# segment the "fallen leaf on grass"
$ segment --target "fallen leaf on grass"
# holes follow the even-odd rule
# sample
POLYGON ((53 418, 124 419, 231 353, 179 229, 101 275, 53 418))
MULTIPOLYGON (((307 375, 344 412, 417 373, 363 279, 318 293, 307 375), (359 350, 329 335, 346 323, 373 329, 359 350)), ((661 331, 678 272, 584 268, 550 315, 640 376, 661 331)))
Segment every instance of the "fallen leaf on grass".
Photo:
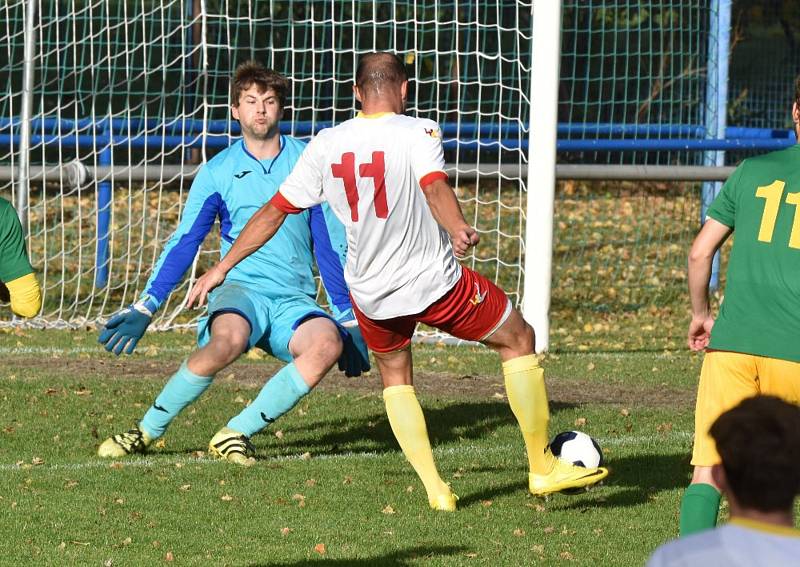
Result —
POLYGON ((564 551, 559 554, 559 558, 566 560, 572 560, 574 556, 568 551, 564 551))
POLYGON ((304 452, 300 457, 301 460, 310 460, 311 458, 311 453, 309 452, 304 452))
POLYGON ((550 534, 554 532, 555 530, 556 529, 552 526, 548 526, 543 529, 543 530, 545 534, 550 534))
POLYGON ((481 500, 481 505, 485 507, 489 507, 492 506, 493 502, 492 500, 481 500))
POLYGON ((132 543, 132 539, 131 537, 127 537, 122 541, 122 545, 125 546, 129 545, 132 543))
POLYGON ((225 494, 221 496, 221 500, 224 501, 231 501, 233 500, 233 496, 226 494, 225 494))
POLYGON ((584 417, 580 417, 575 420, 574 425, 577 427, 582 427, 586 425, 587 421, 588 420, 584 417))
POLYGON ((293 531, 291 528, 285 527, 280 530, 281 534, 281 535, 285 536, 289 534, 289 533, 293 531))
POLYGON ((305 485, 308 487, 312 487, 316 486, 317 482, 314 478, 306 480, 305 485))
POLYGON ((179 487, 179 490, 183 491, 187 491, 190 490, 192 485, 190 484, 184 484, 179 487))
POLYGON ((32 465, 36 466, 43 465, 45 461, 42 458, 38 457, 34 457, 31 462, 32 465))
POLYGON ((395 514, 396 512, 391 505, 387 505, 382 509, 382 513, 388 515, 395 514))
POLYGON ((523 529, 517 528, 512 532, 514 536, 519 537, 521 537, 525 535, 525 531, 523 529))
POLYGON ((274 436, 278 439, 283 439, 284 435, 285 434, 281 431, 283 430, 277 430, 274 434, 274 436))
POLYGON ((325 555, 326 551, 326 547, 324 543, 319 543, 314 547, 314 551, 319 554, 321 555, 325 555))
POLYGON ((172 551, 168 551, 165 555, 165 560, 166 562, 170 562, 174 561, 174 555, 172 551))
POLYGON ((163 449, 166 445, 166 440, 163 438, 159 439, 158 439, 154 445, 155 448, 163 449))

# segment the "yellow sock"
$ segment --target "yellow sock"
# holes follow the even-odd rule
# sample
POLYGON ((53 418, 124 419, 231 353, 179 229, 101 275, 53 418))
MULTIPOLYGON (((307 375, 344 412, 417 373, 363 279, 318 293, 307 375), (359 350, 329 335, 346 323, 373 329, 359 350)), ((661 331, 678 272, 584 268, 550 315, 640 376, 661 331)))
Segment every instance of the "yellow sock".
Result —
POLYGON ((404 454, 419 476, 425 487, 429 500, 435 499, 438 495, 451 493, 449 487, 440 477, 435 464, 424 418, 420 405, 416 397, 413 386, 407 385, 386 387, 383 394, 387 415, 393 432, 404 454))
POLYGON ((555 463, 553 455, 548 449, 549 438, 548 434, 549 414, 549 407, 544 379, 544 373, 538 362, 537 356, 532 354, 508 360, 502 364, 506 390, 511 409, 518 421, 525 443, 531 472, 537 474, 546 474, 550 472, 555 463))

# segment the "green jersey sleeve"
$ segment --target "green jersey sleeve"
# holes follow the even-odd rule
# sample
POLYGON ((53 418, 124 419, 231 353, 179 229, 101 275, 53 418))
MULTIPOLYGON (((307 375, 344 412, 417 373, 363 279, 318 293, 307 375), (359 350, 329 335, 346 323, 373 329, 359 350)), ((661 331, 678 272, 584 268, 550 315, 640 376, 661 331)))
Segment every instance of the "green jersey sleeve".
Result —
POLYGON ((731 228, 735 228, 736 207, 738 186, 744 165, 743 162, 726 181, 721 190, 707 211, 707 216, 731 228))
POLYGON ((25 242, 22 227, 11 203, 0 197, 0 281, 8 282, 34 272, 28 259, 25 246, 25 242))

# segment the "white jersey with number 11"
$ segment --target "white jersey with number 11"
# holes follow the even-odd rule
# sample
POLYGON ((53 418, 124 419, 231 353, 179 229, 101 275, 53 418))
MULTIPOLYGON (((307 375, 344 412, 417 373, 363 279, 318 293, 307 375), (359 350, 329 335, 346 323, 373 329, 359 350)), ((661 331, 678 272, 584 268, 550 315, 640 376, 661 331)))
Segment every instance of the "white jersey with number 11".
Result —
POLYGON ((435 121, 387 113, 367 117, 360 115, 335 127, 323 130, 309 143, 292 172, 280 187, 279 192, 292 207, 305 210, 325 200, 346 228, 348 247, 345 276, 355 302, 366 316, 378 320, 419 313, 448 292, 458 281, 462 270, 453 253, 449 236, 435 221, 421 188, 436 179, 446 179, 440 129, 435 121))

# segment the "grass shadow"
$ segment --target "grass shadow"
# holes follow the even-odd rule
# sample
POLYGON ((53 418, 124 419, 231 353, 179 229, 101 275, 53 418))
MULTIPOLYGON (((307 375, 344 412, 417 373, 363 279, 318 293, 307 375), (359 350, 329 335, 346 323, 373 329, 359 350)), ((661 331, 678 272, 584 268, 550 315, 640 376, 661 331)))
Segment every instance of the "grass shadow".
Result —
POLYGON ((453 556, 467 552, 468 548, 461 546, 432 547, 414 547, 383 555, 368 558, 358 559, 351 558, 345 559, 330 559, 322 558, 314 560, 301 560, 293 562, 269 563, 252 563, 249 567, 294 567, 324 565, 335 567, 400 567, 415 564, 420 560, 429 559, 444 556, 453 556))
POLYGON ((624 488, 606 495, 602 487, 593 490, 590 494, 598 496, 590 504, 584 501, 565 507, 567 509, 582 509, 588 506, 614 508, 635 506, 653 501, 658 498, 660 493, 682 488, 688 486, 691 469, 689 462, 689 454, 641 455, 614 459, 608 463, 611 473, 604 482, 604 486, 624 488))

